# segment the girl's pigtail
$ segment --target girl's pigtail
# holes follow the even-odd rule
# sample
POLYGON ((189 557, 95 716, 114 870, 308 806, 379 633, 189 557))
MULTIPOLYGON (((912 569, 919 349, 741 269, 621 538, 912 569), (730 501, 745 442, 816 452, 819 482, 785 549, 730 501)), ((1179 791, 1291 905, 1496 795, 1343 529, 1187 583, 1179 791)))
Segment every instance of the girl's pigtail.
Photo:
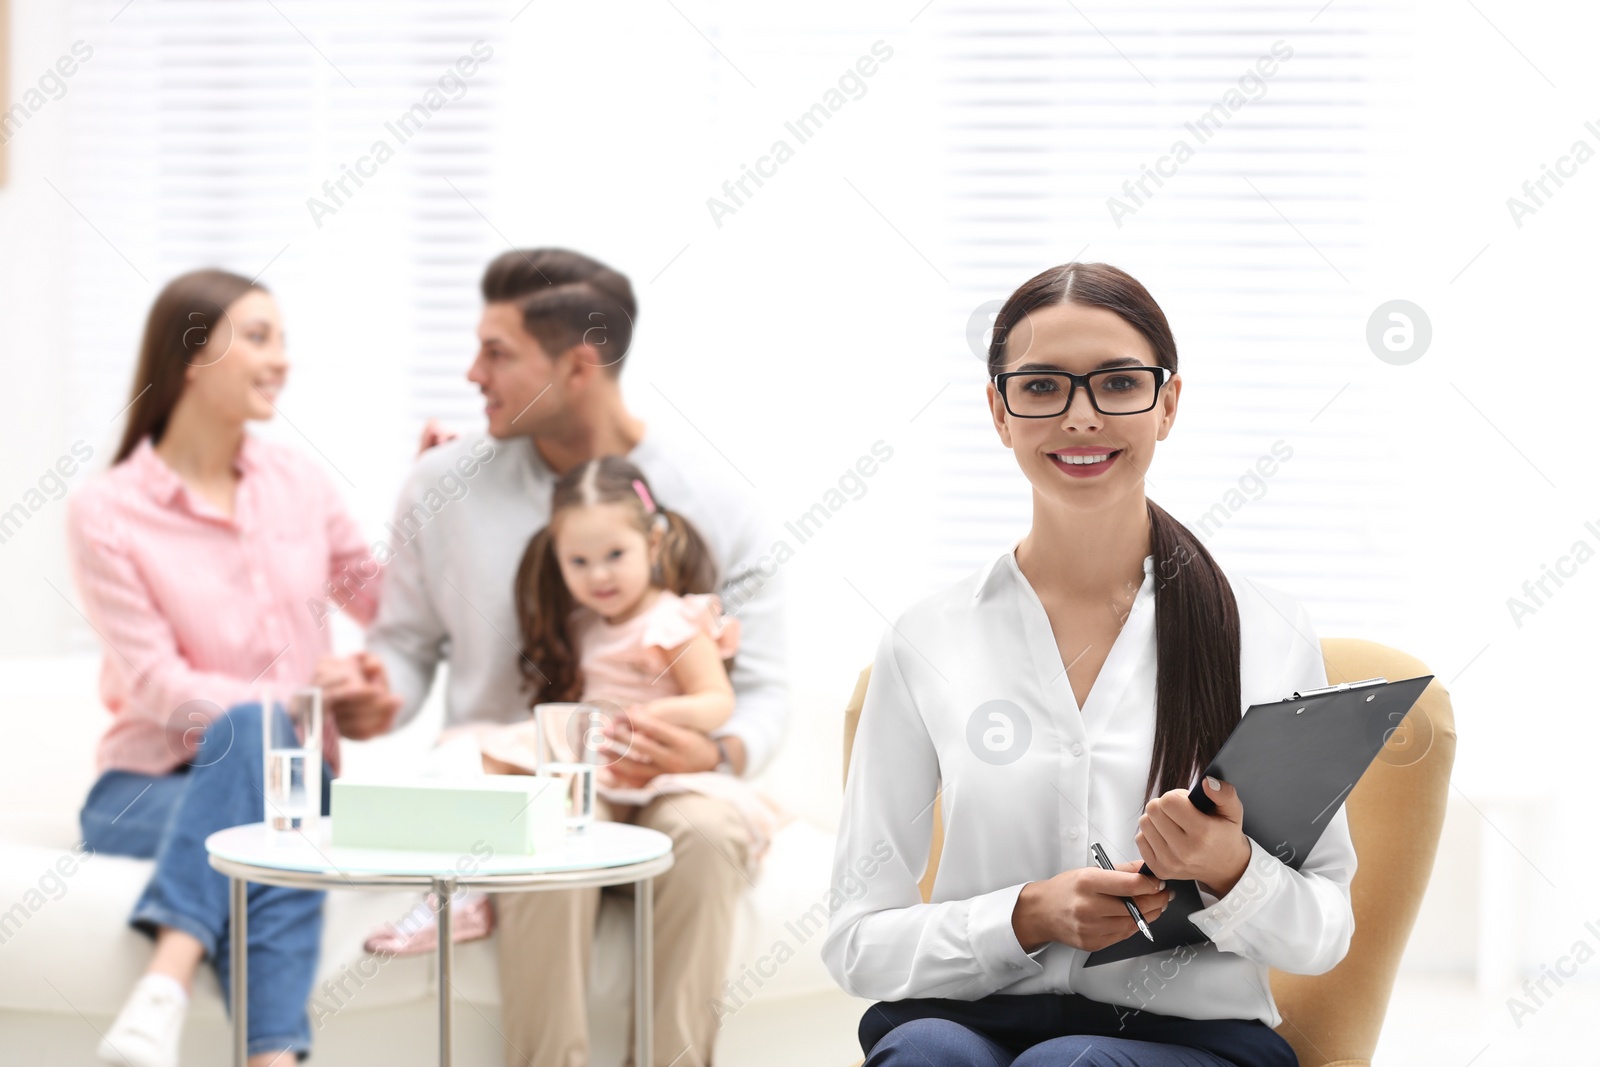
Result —
MULTIPOLYGON (((716 562, 709 547, 692 523, 680 514, 658 505, 657 515, 665 519, 665 529, 660 556, 660 569, 663 587, 681 595, 696 593, 711 593, 716 591, 718 578, 716 562)), ((732 670, 733 657, 723 660, 725 668, 732 670)))
POLYGON ((583 683, 572 636, 569 632, 569 621, 576 604, 565 584, 556 557, 551 527, 547 525, 530 540, 519 565, 515 585, 515 608, 523 645, 518 667, 524 679, 524 688, 531 693, 530 703, 575 701, 580 698, 583 683))
POLYGON ((717 569, 713 555, 703 538, 692 524, 679 513, 658 505, 657 514, 665 519, 659 562, 662 587, 681 595, 696 593, 710 593, 716 591, 717 569))

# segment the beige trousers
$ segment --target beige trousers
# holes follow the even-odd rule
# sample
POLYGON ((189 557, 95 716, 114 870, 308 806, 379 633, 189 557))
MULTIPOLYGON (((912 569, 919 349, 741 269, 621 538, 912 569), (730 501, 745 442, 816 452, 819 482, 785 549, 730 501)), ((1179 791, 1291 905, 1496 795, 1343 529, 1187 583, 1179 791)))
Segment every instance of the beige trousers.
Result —
MULTIPOLYGON (((717 1007, 729 957, 736 901, 749 882, 745 870, 751 839, 738 810, 723 800, 692 793, 662 796, 641 807, 608 804, 596 797, 596 818, 636 823, 666 833, 673 841, 674 865, 653 881, 653 1065, 633 1065, 633 1034, 627 1036, 627 1063, 636 1067, 708 1067, 718 1027, 717 1007)), ((503 1026, 507 1067, 589 1067, 586 1003, 591 952, 601 891, 633 893, 626 887, 495 894, 503 1026)))

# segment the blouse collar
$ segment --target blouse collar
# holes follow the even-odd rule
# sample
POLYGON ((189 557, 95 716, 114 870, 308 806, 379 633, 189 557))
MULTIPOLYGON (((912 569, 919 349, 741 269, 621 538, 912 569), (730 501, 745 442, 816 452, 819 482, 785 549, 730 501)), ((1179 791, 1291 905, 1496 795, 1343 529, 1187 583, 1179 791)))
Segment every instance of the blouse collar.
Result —
MULTIPOLYGON (((160 504, 170 506, 186 489, 180 476, 170 468, 155 450, 149 435, 140 439, 126 461, 129 471, 144 490, 160 504)), ((251 434, 245 433, 234 460, 235 470, 243 477, 259 468, 261 460, 260 445, 251 434)))
POLYGON ((126 460, 128 472, 134 476, 138 485, 159 503, 169 506, 183 489, 183 482, 166 464, 155 451, 149 436, 144 436, 137 444, 126 460))

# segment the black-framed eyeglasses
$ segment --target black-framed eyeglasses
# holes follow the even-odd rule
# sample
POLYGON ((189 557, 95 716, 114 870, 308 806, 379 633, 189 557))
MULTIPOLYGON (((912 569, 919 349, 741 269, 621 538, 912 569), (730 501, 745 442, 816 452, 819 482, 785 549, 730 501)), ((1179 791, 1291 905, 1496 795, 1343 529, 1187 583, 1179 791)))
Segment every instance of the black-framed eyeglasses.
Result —
POLYGON ((1167 375, 1166 367, 1129 366, 1097 370, 1082 374, 1064 371, 1013 371, 994 375, 993 381, 1011 415, 1023 418, 1059 417, 1069 410, 1077 387, 1086 388, 1095 411, 1107 415, 1137 414, 1152 409, 1167 375))

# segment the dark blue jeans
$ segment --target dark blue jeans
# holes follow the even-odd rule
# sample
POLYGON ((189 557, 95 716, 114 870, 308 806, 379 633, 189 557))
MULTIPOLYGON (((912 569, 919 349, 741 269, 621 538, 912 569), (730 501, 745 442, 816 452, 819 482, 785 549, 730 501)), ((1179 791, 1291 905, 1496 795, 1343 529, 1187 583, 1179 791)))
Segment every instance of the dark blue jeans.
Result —
POLYGON ((862 1017, 858 1034, 868 1067, 1299 1067, 1297 1056, 1287 1041, 1259 1020, 1194 1020, 1141 1010, 1132 1012, 1076 994, 992 995, 974 1001, 922 998, 874 1004, 862 1017))
MULTIPOLYGON (((154 776, 116 770, 104 772, 92 788, 80 816, 85 845, 95 853, 155 859, 155 871, 129 918, 132 926, 153 937, 158 926, 177 928, 200 941, 221 982, 225 1004, 230 1004, 229 880, 209 866, 203 841, 215 831, 262 820, 264 810, 261 705, 247 704, 234 707, 210 724, 195 760, 168 775, 154 776)), ((309 1052, 311 1035, 307 1007, 319 957, 323 892, 251 884, 247 890, 248 1050, 251 1055, 290 1049, 302 1060, 309 1052)), ((330 781, 323 775, 321 812, 329 812, 330 781)))

